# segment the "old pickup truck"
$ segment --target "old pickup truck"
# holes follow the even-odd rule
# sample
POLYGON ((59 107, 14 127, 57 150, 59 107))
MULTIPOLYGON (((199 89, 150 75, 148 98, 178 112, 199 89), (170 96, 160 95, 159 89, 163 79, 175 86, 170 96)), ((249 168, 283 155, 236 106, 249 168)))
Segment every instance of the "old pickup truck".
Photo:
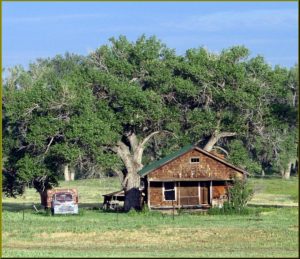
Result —
POLYGON ((46 209, 50 209, 52 214, 78 214, 78 193, 76 189, 60 189, 54 188, 56 189, 51 189, 46 191, 41 194, 41 203, 45 208, 46 209))

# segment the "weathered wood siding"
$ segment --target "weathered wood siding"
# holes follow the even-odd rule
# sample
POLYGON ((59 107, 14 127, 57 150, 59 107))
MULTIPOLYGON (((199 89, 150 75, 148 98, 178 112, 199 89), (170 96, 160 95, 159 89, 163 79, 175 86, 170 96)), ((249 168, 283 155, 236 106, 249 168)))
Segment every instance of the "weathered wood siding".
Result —
POLYGON ((198 205, 200 204, 199 193, 199 186, 198 182, 180 182, 180 186, 178 189, 179 195, 179 201, 180 205, 198 205))
POLYGON ((150 185, 149 188, 149 203, 150 207, 159 207, 184 206, 212 204, 217 206, 222 205, 226 199, 227 193, 227 185, 233 177, 237 177, 242 178, 243 174, 230 166, 203 153, 195 149, 189 151, 181 156, 149 173, 147 177, 150 185), (173 202, 164 200, 164 183, 169 181, 175 182, 176 199, 173 202), (191 163, 191 158, 199 158, 199 163, 191 163))
POLYGON ((239 172, 229 166, 202 153, 197 150, 191 150, 185 154, 164 165, 149 173, 148 178, 150 180, 158 180, 179 179, 183 178, 184 179, 215 180, 223 180, 232 178, 235 174, 238 177, 242 177, 242 173, 239 172), (200 162, 194 164, 190 162, 192 157, 199 157, 200 162))
POLYGON ((211 198, 216 199, 217 199, 222 196, 227 195, 227 188, 226 183, 222 182, 213 182, 212 187, 212 191, 213 197, 211 198))
POLYGON ((176 192, 177 199, 172 203, 172 201, 164 201, 163 192, 163 183, 161 182, 150 182, 150 187, 149 191, 150 199, 150 206, 172 206, 173 203, 174 206, 178 206, 179 205, 178 200, 178 187, 176 187, 176 192))
MULTIPOLYGON (((150 196, 149 203, 150 206, 158 207, 162 206, 166 207, 169 206, 194 206, 206 204, 210 204, 211 199, 210 198, 211 190, 210 192, 211 185, 210 181, 206 181, 196 182, 186 181, 182 182, 175 182, 175 190, 176 194, 174 202, 164 200, 164 182, 150 182, 149 195, 150 196)), ((216 186, 212 185, 212 199, 218 199, 222 195, 226 195, 226 185, 224 181, 223 184, 220 182, 215 185, 216 186)))

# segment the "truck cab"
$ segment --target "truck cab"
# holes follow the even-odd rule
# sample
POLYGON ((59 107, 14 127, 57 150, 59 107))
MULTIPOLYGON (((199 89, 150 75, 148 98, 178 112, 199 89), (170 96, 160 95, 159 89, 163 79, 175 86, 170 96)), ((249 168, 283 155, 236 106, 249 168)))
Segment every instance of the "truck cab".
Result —
POLYGON ((51 210, 53 214, 78 214, 78 199, 75 198, 75 202, 73 196, 74 194, 66 192, 58 192, 54 194, 53 193, 52 199, 51 210))
POLYGON ((78 194, 77 189, 61 189, 53 188, 55 189, 50 189, 42 193, 41 194, 41 203, 45 208, 46 209, 50 209, 53 215, 58 214, 78 214, 78 194))

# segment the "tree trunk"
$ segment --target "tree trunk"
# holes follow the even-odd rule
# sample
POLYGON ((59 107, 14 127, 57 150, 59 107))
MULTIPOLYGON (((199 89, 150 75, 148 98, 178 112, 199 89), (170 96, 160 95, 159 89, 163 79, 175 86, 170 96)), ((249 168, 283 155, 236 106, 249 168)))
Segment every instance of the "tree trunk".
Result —
POLYGON ((234 132, 220 132, 222 133, 217 132, 217 129, 211 136, 209 140, 206 145, 205 144, 204 150, 209 152, 213 149, 214 145, 218 142, 218 140, 224 137, 236 136, 235 135, 237 134, 234 132))
POLYGON ((290 177, 291 170, 292 166, 292 162, 290 161, 288 164, 286 169, 282 170, 282 178, 285 179, 289 179, 290 177))
POLYGON ((143 168, 142 161, 142 155, 144 148, 140 146, 131 151, 132 155, 126 158, 130 160, 130 161, 131 162, 127 161, 127 174, 123 182, 125 193, 124 209, 125 211, 129 211, 130 209, 141 210, 140 201, 141 194, 139 189, 140 185, 140 176, 138 175, 138 171, 143 168))
POLYGON ((127 172, 126 176, 123 181, 122 184, 125 194, 124 210, 128 211, 131 209, 141 209, 140 199, 141 195, 139 188, 140 186, 140 177, 137 172, 143 167, 142 162, 142 158, 143 152, 148 141, 156 134, 161 132, 157 131, 150 134, 141 141, 138 140, 136 134, 132 133, 126 137, 129 139, 130 146, 126 145, 123 141, 119 141, 116 148, 114 149, 123 162, 127 172))
POLYGON ((70 180, 69 165, 67 164, 65 165, 64 166, 64 177, 65 181, 70 181, 70 180))
POLYGON ((140 178, 138 174, 133 172, 128 174, 126 187, 125 190, 125 196, 124 209, 125 211, 129 211, 130 209, 141 210, 140 201, 141 194, 139 189, 140 183, 140 178))
POLYGON ((70 168, 70 181, 74 181, 75 179, 75 168, 71 167, 73 168, 70 168))

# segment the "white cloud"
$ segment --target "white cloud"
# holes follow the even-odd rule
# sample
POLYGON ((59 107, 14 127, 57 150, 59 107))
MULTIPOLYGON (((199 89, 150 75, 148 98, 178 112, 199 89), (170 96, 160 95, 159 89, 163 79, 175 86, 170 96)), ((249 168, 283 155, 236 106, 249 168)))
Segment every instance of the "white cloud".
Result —
POLYGON ((246 29, 255 28, 255 29, 262 28, 275 28, 284 26, 287 27, 293 27, 297 26, 298 22, 298 15, 297 10, 291 9, 283 9, 281 10, 258 10, 240 11, 218 12, 210 14, 200 14, 196 16, 191 16, 184 20, 176 21, 166 22, 162 24, 162 26, 177 29, 192 31, 211 31, 209 32, 227 30, 242 28, 246 29))

